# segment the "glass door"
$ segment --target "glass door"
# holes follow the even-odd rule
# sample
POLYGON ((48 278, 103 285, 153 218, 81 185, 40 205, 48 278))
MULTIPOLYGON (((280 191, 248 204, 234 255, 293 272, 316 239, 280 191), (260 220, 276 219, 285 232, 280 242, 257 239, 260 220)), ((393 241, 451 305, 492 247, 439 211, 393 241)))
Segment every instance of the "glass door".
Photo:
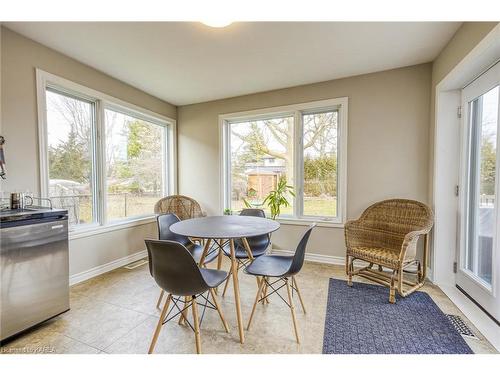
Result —
POLYGON ((456 280, 457 286, 492 316, 495 320, 500 320, 500 292, 498 283, 500 255, 498 250, 500 246, 499 215, 498 202, 500 179, 499 171, 500 161, 500 154, 497 150, 499 143, 499 120, 500 64, 498 64, 463 90, 464 128, 465 137, 463 179, 465 194, 463 194, 462 239, 456 280))

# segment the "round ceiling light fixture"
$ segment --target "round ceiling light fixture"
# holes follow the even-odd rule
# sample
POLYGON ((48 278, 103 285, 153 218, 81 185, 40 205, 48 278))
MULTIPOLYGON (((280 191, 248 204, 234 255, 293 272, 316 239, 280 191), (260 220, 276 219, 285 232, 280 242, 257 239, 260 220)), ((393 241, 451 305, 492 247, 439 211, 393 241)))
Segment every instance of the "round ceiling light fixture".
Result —
POLYGON ((211 19, 209 20, 201 21, 204 25, 215 28, 221 28, 229 26, 231 23, 232 25, 232 21, 221 19, 211 19))

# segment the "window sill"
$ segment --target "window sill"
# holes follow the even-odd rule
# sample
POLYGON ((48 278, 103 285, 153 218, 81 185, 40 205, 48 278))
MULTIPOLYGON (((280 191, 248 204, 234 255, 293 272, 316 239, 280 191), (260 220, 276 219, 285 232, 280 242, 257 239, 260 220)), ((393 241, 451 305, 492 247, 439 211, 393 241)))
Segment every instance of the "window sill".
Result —
POLYGON ((69 232, 69 240, 74 240, 79 239, 110 232, 152 223, 156 222, 156 215, 144 217, 131 219, 107 224, 100 226, 99 225, 83 228, 71 230, 69 232))
POLYGON ((312 224, 312 223, 316 223, 318 227, 344 228, 344 223, 342 223, 331 221, 312 218, 278 218, 277 220, 280 224, 289 225, 308 226, 312 224))

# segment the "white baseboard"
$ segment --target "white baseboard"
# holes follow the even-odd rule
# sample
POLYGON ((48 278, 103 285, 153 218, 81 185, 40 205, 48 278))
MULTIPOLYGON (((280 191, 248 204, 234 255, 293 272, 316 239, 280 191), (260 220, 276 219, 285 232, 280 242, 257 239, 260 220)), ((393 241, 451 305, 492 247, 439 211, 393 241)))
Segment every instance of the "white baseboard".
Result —
MULTIPOLYGON (((308 253, 306 252, 305 256, 305 260, 311 262, 328 264, 339 265, 345 265, 345 257, 341 256, 321 255, 323 254, 308 253)), ((280 255, 293 255, 295 251, 285 250, 272 249, 271 252, 273 254, 280 255)))
POLYGON ((141 259, 147 257, 147 250, 143 250, 136 253, 127 256, 93 268, 70 276, 69 281, 69 285, 71 286, 76 284, 87 280, 120 267, 122 267, 130 263, 141 259))

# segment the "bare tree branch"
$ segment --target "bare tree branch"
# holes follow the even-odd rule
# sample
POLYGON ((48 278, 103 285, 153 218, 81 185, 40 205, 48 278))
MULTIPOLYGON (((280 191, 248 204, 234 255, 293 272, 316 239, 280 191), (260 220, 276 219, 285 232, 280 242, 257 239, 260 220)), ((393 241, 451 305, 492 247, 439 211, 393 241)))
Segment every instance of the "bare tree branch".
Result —
POLYGON ((270 149, 262 142, 259 141, 255 142, 251 142, 248 138, 247 136, 243 136, 233 131, 232 130, 232 134, 239 138, 241 140, 246 143, 251 143, 261 152, 270 156, 272 156, 281 159, 287 160, 287 155, 284 153, 277 152, 270 149))
POLYGON ((326 126, 325 122, 324 124, 323 122, 318 129, 314 132, 312 138, 304 145, 304 149, 306 149, 312 146, 313 145, 324 130, 326 126))
POLYGON ((267 124, 268 128, 274 137, 276 141, 286 148, 287 144, 286 137, 290 136, 286 133, 285 133, 274 124, 269 123, 267 124), (280 132, 285 135, 285 139, 284 139, 277 133, 279 132, 280 132))

